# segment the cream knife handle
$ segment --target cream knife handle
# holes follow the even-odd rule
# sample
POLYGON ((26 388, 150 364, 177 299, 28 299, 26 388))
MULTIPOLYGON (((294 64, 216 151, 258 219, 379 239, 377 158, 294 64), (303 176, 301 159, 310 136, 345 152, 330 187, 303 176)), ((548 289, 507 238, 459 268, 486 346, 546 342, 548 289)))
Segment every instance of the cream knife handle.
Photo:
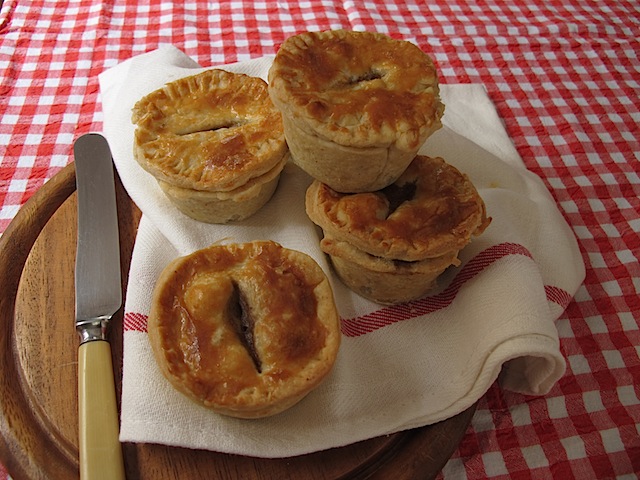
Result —
POLYGON ((125 478, 122 448, 119 439, 119 422, 112 364, 110 344, 102 339, 83 343, 79 346, 78 357, 78 377, 80 476, 81 480, 108 479, 118 480, 125 478))

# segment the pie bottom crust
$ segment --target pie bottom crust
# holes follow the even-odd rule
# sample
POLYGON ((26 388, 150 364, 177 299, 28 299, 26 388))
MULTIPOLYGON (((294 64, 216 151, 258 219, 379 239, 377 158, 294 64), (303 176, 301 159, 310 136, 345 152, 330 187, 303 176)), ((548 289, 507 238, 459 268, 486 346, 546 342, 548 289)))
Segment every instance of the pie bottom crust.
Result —
MULTIPOLYGON (((342 145, 308 131, 295 119, 283 112, 283 123, 286 140, 294 163, 314 178, 327 185, 337 192, 348 193, 370 192, 382 189, 396 181, 412 161, 418 150, 408 151, 399 150, 395 145, 361 148, 342 145)), ((431 134, 441 127, 439 123, 433 127, 431 134)))
POLYGON ((360 295, 377 303, 385 305, 390 305, 413 301, 422 297, 437 287, 437 278, 451 266, 460 266, 457 249, 439 257, 411 262, 400 261, 373 256, 355 247, 347 242, 336 240, 329 236, 324 238, 321 242, 321 248, 330 258, 335 272, 345 285, 360 295))
POLYGON ((181 212, 198 221, 206 223, 219 224, 243 220, 251 216, 263 207, 270 199, 276 190, 281 173, 290 155, 285 154, 279 163, 266 173, 250 180, 245 184, 230 191, 203 191, 179 187, 158 179, 158 184, 166 196, 181 212))

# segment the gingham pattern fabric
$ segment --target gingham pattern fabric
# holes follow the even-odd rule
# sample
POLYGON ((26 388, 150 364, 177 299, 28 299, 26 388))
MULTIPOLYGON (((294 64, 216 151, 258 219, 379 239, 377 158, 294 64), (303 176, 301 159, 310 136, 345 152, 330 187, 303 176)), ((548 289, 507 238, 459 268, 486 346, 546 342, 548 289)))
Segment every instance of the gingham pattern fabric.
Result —
POLYGON ((148 2, 81 0, 67 2, 3 0, 0 16, 0 230, 4 231, 22 204, 45 182, 71 161, 72 142, 78 135, 102 129, 102 112, 98 94, 98 73, 134 55, 172 43, 202 65, 226 63, 273 54, 286 37, 299 31, 338 28, 374 30, 415 42, 436 60, 442 83, 477 83, 484 84, 526 166, 544 180, 578 239, 588 270, 584 284, 557 323, 563 353, 567 359, 567 373, 545 397, 525 397, 492 387, 481 400, 469 430, 439 477, 443 479, 474 478, 636 478, 640 469, 640 265, 640 130, 640 5, 634 1, 539 0, 406 2, 385 0, 366 2, 230 1, 210 2, 152 0, 148 2))

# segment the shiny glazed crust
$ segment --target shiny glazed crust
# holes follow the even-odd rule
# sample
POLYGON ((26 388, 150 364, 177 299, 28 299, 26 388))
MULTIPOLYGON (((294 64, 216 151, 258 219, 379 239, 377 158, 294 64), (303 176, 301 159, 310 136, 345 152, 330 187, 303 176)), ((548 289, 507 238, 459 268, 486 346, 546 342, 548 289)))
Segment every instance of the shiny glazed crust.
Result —
POLYGON ((329 282, 317 263, 305 254, 284 248, 273 242, 254 242, 245 244, 215 245, 174 260, 162 273, 155 287, 148 323, 149 339, 160 370, 175 388, 193 400, 219 413, 242 418, 257 418, 276 414, 292 406, 317 387, 333 367, 340 343, 339 319, 329 282))
POLYGON ((492 219, 487 218, 484 203, 469 179, 452 166, 445 163, 443 159, 417 156, 399 179, 393 184, 377 192, 351 194, 338 193, 316 180, 307 190, 306 209, 310 219, 322 228, 324 236, 320 243, 321 248, 331 259, 334 269, 345 285, 364 297, 382 304, 393 304, 411 301, 422 297, 436 286, 437 279, 449 266, 459 266, 458 253, 470 241, 472 236, 482 234, 492 219))
POLYGON ((461 249, 470 241, 473 235, 479 235, 489 225, 484 203, 468 177, 440 158, 417 156, 396 182, 384 189, 374 192, 351 194, 338 193, 318 181, 314 181, 308 189, 306 196, 306 211, 311 220, 322 228, 326 236, 346 242, 371 255, 400 261, 418 261, 430 258, 436 258, 461 249))
POLYGON ((307 32, 287 38, 278 51, 269 73, 269 92, 275 104, 286 115, 305 125, 303 129, 342 145, 356 147, 387 147, 394 143, 399 150, 415 151, 422 145, 435 124, 439 124, 444 109, 440 102, 436 69, 431 59, 415 45, 406 41, 395 40, 380 33, 332 30, 321 32, 307 32))
POLYGON ((312 176, 339 192, 355 192, 374 191, 385 187, 397 179, 406 168, 427 138, 440 127, 444 106, 440 100, 436 70, 432 60, 415 45, 405 41, 398 41, 378 33, 335 30, 322 32, 309 32, 290 37, 281 46, 269 71, 269 95, 282 113, 286 139, 294 162, 312 176))
POLYGON ((263 175, 280 162, 287 150, 280 113, 270 100, 265 82, 260 78, 213 69, 174 81, 142 98, 133 108, 132 121, 136 126, 134 148, 134 156, 141 166, 159 180, 179 188, 203 191, 228 191, 236 189, 253 178, 263 175))

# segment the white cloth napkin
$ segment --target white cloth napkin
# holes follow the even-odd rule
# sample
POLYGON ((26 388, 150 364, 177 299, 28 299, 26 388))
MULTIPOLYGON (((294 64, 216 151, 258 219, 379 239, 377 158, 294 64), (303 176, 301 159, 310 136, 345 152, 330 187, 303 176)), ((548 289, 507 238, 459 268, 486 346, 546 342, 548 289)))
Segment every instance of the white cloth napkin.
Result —
MULTIPOLYGON (((429 297, 409 305, 383 308, 354 294, 337 280, 320 248, 316 230, 304 212, 304 193, 311 179, 291 163, 285 168, 276 194, 262 210, 242 223, 220 226, 197 223, 178 212, 165 198, 153 178, 139 167, 132 156, 133 126, 130 119, 132 106, 139 98, 172 80, 204 70, 176 48, 168 46, 125 61, 99 76, 104 113, 104 130, 124 186, 143 214, 133 255, 125 307, 123 384, 120 439, 125 442, 149 442, 263 457, 286 457, 325 449, 448 419, 475 403, 499 377, 503 388, 532 395, 546 394, 566 369, 554 323, 584 278, 584 266, 574 237, 539 178, 526 170, 481 85, 442 85, 442 96, 446 106, 443 129, 428 140, 422 152, 441 156, 471 177, 485 201, 493 223, 461 253, 462 265, 443 274, 440 288, 429 297), (162 268, 174 258, 221 240, 237 242, 270 239, 313 256, 330 277, 343 324, 343 340, 335 368, 323 384, 290 410, 267 419, 243 420, 219 415, 195 404, 172 388, 161 374, 152 355, 145 328, 152 290, 162 268)), ((218 67, 266 78, 272 57, 218 67)))

